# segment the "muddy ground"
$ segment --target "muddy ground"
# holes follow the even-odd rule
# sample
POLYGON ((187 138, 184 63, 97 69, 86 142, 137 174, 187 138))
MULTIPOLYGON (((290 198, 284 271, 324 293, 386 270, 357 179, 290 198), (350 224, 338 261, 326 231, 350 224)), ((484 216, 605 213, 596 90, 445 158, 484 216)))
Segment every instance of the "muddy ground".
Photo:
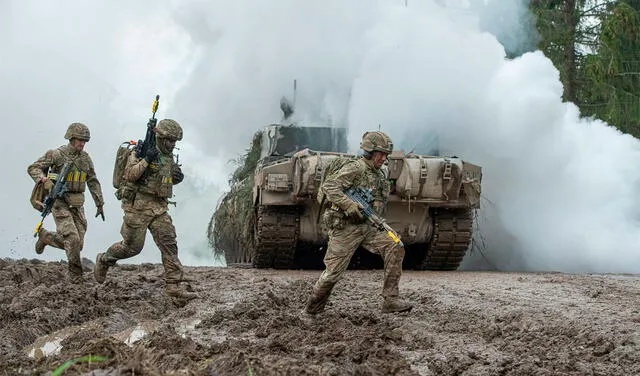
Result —
POLYGON ((164 297, 161 265, 121 265, 111 270, 105 285, 97 285, 91 278, 82 286, 67 284, 65 263, 0 259, 0 375, 48 375, 68 361, 89 355, 104 356, 105 360, 79 361, 67 368, 63 375, 636 375, 640 374, 640 275, 573 275, 554 273, 445 272, 404 272, 400 292, 417 306, 407 314, 382 314, 379 309, 382 271, 349 271, 337 288, 325 313, 313 319, 299 312, 320 271, 282 271, 233 268, 187 268, 193 287, 202 297, 186 304, 164 297))

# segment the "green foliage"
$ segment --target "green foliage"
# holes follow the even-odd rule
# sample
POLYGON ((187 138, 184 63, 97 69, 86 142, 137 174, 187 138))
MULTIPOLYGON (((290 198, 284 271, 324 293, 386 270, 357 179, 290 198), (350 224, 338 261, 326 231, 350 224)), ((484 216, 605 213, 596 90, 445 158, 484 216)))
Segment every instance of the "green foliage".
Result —
POLYGON ((262 132, 256 132, 253 137, 250 147, 245 154, 234 162, 238 166, 234 172, 229 182, 232 186, 252 176, 255 170, 260 157, 262 132))
POLYGON ((564 87, 564 93, 563 98, 568 101, 577 102, 583 74, 579 68, 586 51, 593 45, 597 30, 597 25, 585 24, 584 20, 590 10, 585 9, 589 4, 597 7, 596 0, 536 0, 531 3, 531 9, 537 17, 536 25, 541 38, 537 47, 549 58, 553 61, 560 74, 560 78, 564 87))
POLYGON ((640 13, 640 0, 532 0, 531 9, 537 17, 537 26, 541 39, 538 47, 551 59, 558 70, 564 87, 564 99, 576 103, 584 116, 593 116, 616 126, 621 130, 636 136, 640 136, 640 13))
POLYGON ((616 126, 622 131, 640 137, 640 16, 639 12, 623 0, 602 16, 602 25, 598 47, 595 54, 591 55, 585 63, 585 70, 589 85, 585 86, 583 102, 583 114, 594 116, 616 126))
POLYGON ((640 0, 622 0, 618 2, 621 3, 625 3, 637 11, 640 11, 640 0))
POLYGON ((215 253, 219 254, 225 250, 239 250, 250 246, 253 239, 252 226, 242 226, 252 222, 255 214, 253 208, 253 196, 254 174, 260 157, 261 147, 261 132, 256 132, 249 148, 244 155, 233 161, 237 167, 229 179, 230 191, 223 196, 212 218, 208 228, 208 236, 210 244, 213 248, 215 253))
POLYGON ((101 356, 95 356, 89 355, 83 357, 70 360, 66 362, 52 372, 51 376, 58 376, 62 375, 64 371, 65 371, 73 365, 77 363, 84 362, 92 363, 93 362, 101 362, 107 360, 108 358, 101 356))

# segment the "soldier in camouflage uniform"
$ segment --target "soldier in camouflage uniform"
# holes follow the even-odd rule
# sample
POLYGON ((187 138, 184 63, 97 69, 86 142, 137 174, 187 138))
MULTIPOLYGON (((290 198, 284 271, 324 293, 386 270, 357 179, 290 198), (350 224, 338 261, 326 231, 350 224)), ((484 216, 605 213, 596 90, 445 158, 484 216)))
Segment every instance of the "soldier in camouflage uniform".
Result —
POLYGON ((52 214, 56 224, 56 232, 48 231, 41 227, 35 247, 36 254, 42 254, 46 245, 65 250, 67 256, 70 281, 74 283, 79 283, 83 281, 80 253, 83 247, 87 224, 84 212, 84 192, 87 185, 97 207, 96 217, 101 216, 104 222, 103 206, 104 202, 100 184, 96 176, 93 163, 88 153, 83 150, 85 143, 90 140, 90 132, 87 126, 81 123, 72 123, 68 128, 64 137, 69 143, 56 149, 47 151, 44 155, 28 167, 27 172, 35 182, 42 182, 46 192, 50 192, 54 185, 54 181, 60 178, 66 179, 67 193, 64 200, 57 199, 53 205, 52 214), (64 177, 57 176, 65 163, 71 163, 72 167, 68 175, 64 177))
POLYGON ((384 282, 382 291, 383 301, 382 308, 383 312, 402 312, 411 310, 412 305, 399 299, 399 282, 402 270, 402 263, 405 252, 404 248, 398 245, 384 232, 378 230, 366 221, 361 211, 362 207, 343 193, 351 187, 361 187, 373 189, 374 200, 372 204, 376 211, 381 215, 387 201, 390 188, 387 178, 381 168, 394 147, 391 140, 384 132, 366 132, 360 146, 364 151, 363 157, 348 163, 326 178, 321 189, 331 206, 323 213, 323 220, 329 231, 329 240, 324 262, 326 267, 315 285, 312 293, 307 302, 305 310, 308 314, 316 314, 323 311, 334 285, 340 280, 357 248, 361 246, 373 253, 380 255, 384 262, 384 282))
POLYGON ((183 138, 183 130, 175 120, 165 119, 160 121, 155 129, 156 135, 156 148, 151 148, 144 158, 138 158, 135 152, 131 153, 124 171, 125 185, 121 195, 124 220, 121 229, 122 241, 112 244, 105 253, 97 254, 94 276, 97 282, 101 283, 105 281, 108 269, 119 260, 134 257, 143 250, 147 229, 149 229, 157 246, 160 250, 165 273, 165 291, 167 295, 184 299, 194 299, 197 295, 184 289, 179 286, 183 278, 183 268, 179 259, 175 228, 168 212, 168 199, 173 196, 172 186, 183 181, 184 176, 178 164, 174 162, 173 153, 176 142, 183 138))

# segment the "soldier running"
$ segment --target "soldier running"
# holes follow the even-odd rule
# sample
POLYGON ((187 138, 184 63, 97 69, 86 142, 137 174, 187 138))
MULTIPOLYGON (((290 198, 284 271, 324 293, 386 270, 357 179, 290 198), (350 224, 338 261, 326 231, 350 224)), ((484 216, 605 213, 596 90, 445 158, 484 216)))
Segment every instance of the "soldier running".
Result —
POLYGON ((170 296, 189 300, 195 298, 197 294, 185 290, 180 285, 183 279, 183 268, 179 259, 175 228, 168 210, 168 200, 173 194, 173 186, 183 181, 184 176, 179 165, 174 161, 173 152, 177 141, 182 140, 183 132, 178 122, 170 119, 163 119, 155 127, 156 147, 149 150, 144 158, 138 158, 135 152, 131 153, 124 171, 124 176, 127 186, 123 191, 122 204, 124 219, 121 229, 122 240, 110 246, 106 252, 97 254, 94 276, 97 282, 101 284, 105 281, 109 267, 113 266, 119 260, 134 257, 143 250, 147 228, 151 232, 154 241, 160 250, 165 273, 165 293, 170 296))
POLYGON ((36 254, 42 254, 47 245, 65 250, 68 261, 69 278, 72 283, 83 283, 83 274, 80 255, 84 244, 84 238, 87 228, 87 222, 84 212, 84 192, 87 185, 97 208, 96 217, 101 216, 104 222, 103 206, 104 202, 100 184, 95 172, 92 160, 88 153, 83 150, 85 145, 90 139, 90 132, 88 127, 81 123, 72 123, 68 128, 64 137, 69 143, 56 149, 47 151, 44 155, 28 167, 27 172, 34 181, 43 183, 45 193, 51 192, 57 179, 66 179, 67 192, 63 200, 59 199, 54 202, 52 212, 56 225, 56 232, 48 231, 41 227, 38 233, 38 239, 35 246, 36 254), (71 169, 67 176, 57 176, 65 163, 71 163, 71 169))
POLYGON ((384 132, 365 132, 360 147, 364 152, 362 157, 346 164, 327 177, 320 188, 331 206, 325 211, 322 218, 329 231, 329 240, 324 262, 326 267, 316 283, 305 307, 306 313, 314 315, 323 311, 334 286, 340 280, 357 248, 361 246, 373 253, 380 255, 384 262, 384 282, 382 291, 383 301, 382 312, 404 312, 412 309, 412 305, 399 299, 399 282, 402 270, 402 263, 405 252, 404 248, 394 242, 386 233, 379 230, 366 221, 361 211, 362 207, 345 195, 344 191, 355 186, 372 189, 374 200, 373 205, 378 214, 382 213, 388 199, 390 189, 388 181, 381 168, 393 148, 392 140, 384 132))

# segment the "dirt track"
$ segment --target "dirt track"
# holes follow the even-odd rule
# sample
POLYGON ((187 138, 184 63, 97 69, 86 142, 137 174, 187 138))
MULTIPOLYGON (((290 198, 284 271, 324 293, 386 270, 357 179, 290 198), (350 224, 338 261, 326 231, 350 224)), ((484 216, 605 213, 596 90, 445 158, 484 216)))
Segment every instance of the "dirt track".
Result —
POLYGON ((396 315, 379 312, 381 271, 350 271, 338 286, 326 312, 315 319, 299 313, 319 272, 212 268, 186 268, 201 298, 185 305, 162 296, 162 268, 157 265, 125 265, 114 268, 102 287, 91 280, 80 287, 65 283, 66 264, 4 259, 0 261, 0 375, 46 374, 71 359, 87 355, 105 355, 108 360, 73 364, 63 375, 166 375, 515 375, 640 375, 640 276, 600 275, 570 275, 554 273, 434 272, 406 272, 401 283, 401 294, 418 305, 411 313, 396 315))

